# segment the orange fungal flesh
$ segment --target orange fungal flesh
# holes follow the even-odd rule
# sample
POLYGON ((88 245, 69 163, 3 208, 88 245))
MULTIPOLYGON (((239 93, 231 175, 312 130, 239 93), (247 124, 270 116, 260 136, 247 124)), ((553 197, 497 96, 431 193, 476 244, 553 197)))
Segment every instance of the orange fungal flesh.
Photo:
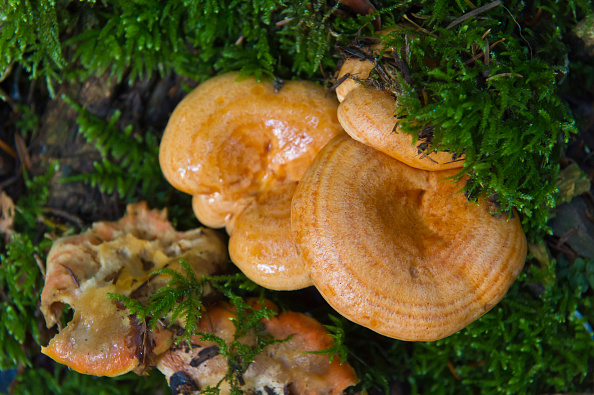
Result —
POLYGON ((197 276, 206 275, 223 269, 227 260, 225 246, 214 230, 198 229, 177 233, 168 221, 165 211, 149 210, 145 202, 127 206, 127 216, 116 222, 99 222, 83 234, 61 238, 54 242, 47 259, 47 276, 41 298, 41 310, 49 327, 59 324, 64 305, 68 304, 74 311, 73 319, 42 350, 46 355, 78 372, 100 376, 117 376, 133 370, 140 371, 148 367, 151 357, 167 350, 172 343, 173 333, 159 326, 152 331, 128 315, 128 311, 108 297, 109 293, 121 294, 132 297, 144 304, 156 290, 166 285, 169 280, 169 275, 150 275, 153 271, 164 267, 183 272, 179 259, 184 258, 197 276))
POLYGON ((292 211, 292 228, 298 250, 312 280, 325 299, 346 318, 387 336, 404 340, 436 340, 456 332, 478 318, 500 301, 522 269, 526 254, 526 241, 518 218, 494 218, 483 200, 480 205, 468 203, 461 191, 465 180, 455 183, 445 179, 457 171, 430 172, 412 168, 386 155, 347 137, 340 136, 334 139, 322 150, 300 183, 294 196, 292 211))

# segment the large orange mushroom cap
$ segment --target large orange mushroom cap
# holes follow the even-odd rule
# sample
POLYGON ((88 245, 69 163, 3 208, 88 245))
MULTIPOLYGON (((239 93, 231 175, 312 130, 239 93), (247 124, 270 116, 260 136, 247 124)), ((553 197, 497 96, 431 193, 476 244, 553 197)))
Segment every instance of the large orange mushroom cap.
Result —
POLYGON ((237 81, 238 73, 229 73, 211 79, 203 83, 184 98, 171 115, 161 143, 159 156, 161 167, 166 178, 174 187, 192 195, 221 193, 228 200, 235 200, 260 191, 276 181, 298 181, 317 153, 329 139, 342 131, 336 116, 337 102, 326 95, 322 87, 306 81, 287 81, 277 93, 272 82, 258 82, 253 78, 237 81))
POLYGON ((332 137, 342 132, 336 113, 338 103, 333 98, 327 97, 324 89, 310 82, 300 81, 287 82, 278 90, 272 82, 258 82, 253 78, 238 80, 238 73, 229 73, 210 79, 191 92, 176 108, 169 120, 160 148, 160 162, 164 175, 174 187, 193 195, 194 213, 203 224, 213 227, 226 227, 232 248, 232 259, 253 281, 268 288, 280 290, 298 289, 311 285, 291 240, 290 225, 290 196, 285 196, 286 186, 297 183, 317 153, 332 137), (280 228, 280 232, 274 232, 269 228, 272 223, 280 228), (284 210, 284 225, 276 213, 284 210), (280 189, 285 189, 278 197, 271 196, 280 189), (236 224, 241 224, 240 231, 236 236, 236 224), (273 203, 270 208, 259 205, 273 203), (282 268, 271 272, 272 267, 282 268), (277 206, 282 201, 285 207, 277 206))
POLYGON ((346 318, 387 336, 404 340, 436 340, 455 333, 488 311, 501 300, 522 269, 526 254, 526 240, 518 218, 497 218, 490 213, 488 204, 482 200, 480 205, 469 203, 461 192, 465 180, 455 183, 445 179, 457 171, 430 172, 412 168, 374 149, 347 137, 341 136, 334 139, 322 150, 301 181, 293 198, 292 227, 298 249, 313 282, 327 301, 346 318))

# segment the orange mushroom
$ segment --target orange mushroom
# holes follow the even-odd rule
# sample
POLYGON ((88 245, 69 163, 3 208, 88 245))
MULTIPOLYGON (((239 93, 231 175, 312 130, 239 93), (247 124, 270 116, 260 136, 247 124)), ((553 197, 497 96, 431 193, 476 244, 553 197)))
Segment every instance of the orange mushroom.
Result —
MULTIPOLYGON (((459 168, 463 167, 463 160, 445 151, 429 152, 421 148, 422 140, 413 145, 413 136, 402 131, 399 125, 396 116, 398 112, 398 97, 394 98, 388 90, 382 90, 367 81, 376 64, 368 58, 349 58, 343 64, 339 72, 338 80, 348 76, 336 89, 337 98, 341 103, 338 110, 338 117, 341 124, 347 133, 356 140, 379 150, 413 167, 431 171, 459 168)), ((377 58, 382 51, 384 44, 376 44, 366 48, 357 49, 371 58, 377 58)), ((379 33, 385 35, 396 30, 403 28, 407 25, 399 25, 379 33)))
POLYGON ((326 96, 323 89, 310 82, 286 82, 278 92, 272 82, 259 83, 253 77, 238 81, 238 73, 229 73, 208 80, 193 91, 179 104, 171 116, 162 140, 159 159, 164 175, 173 186, 194 196, 193 201, 194 212, 201 222, 212 227, 226 227, 232 245, 236 246, 231 253, 232 261, 255 282, 272 289, 296 289, 311 285, 290 238, 290 216, 276 224, 280 232, 269 232, 265 220, 277 214, 268 214, 266 206, 254 207, 268 201, 286 202, 286 213, 290 212, 290 197, 272 197, 273 191, 287 191, 286 186, 296 184, 317 153, 328 140, 342 131, 336 116, 337 101, 326 96), (242 247, 238 245, 238 238, 248 242, 259 241, 242 247), (240 219, 245 212, 249 219, 240 219))
POLYGON ((374 64, 370 59, 352 58, 347 58, 344 62, 338 74, 338 80, 344 79, 336 89, 336 94, 339 101, 340 102, 344 101, 345 97, 353 90, 361 86, 363 81, 368 78, 371 72, 374 68, 374 64))
MULTIPOLYGON (((242 376, 243 382, 241 389, 247 393, 286 393, 318 395, 340 394, 348 387, 356 384, 358 380, 354 371, 348 363, 341 364, 337 357, 330 363, 327 355, 312 354, 307 352, 327 349, 332 346, 333 341, 324 327, 314 319, 303 314, 288 311, 281 313, 271 319, 263 320, 266 332, 278 339, 285 339, 291 337, 288 341, 267 346, 254 360, 242 376)), ((201 340, 201 336, 192 336, 192 348, 182 344, 159 356, 157 366, 160 371, 165 374, 171 387, 177 387, 182 379, 184 384, 193 391, 198 391, 208 386, 216 386, 225 375, 228 368, 226 359, 220 354, 217 344, 201 340)), ((229 344, 234 340, 235 328, 231 320, 236 318, 234 308, 225 302, 205 311, 199 322, 198 331, 215 334, 229 344)), ((254 333, 249 333, 239 340, 246 345, 254 344, 255 339, 254 333)), ((221 389, 224 394, 229 391, 228 383, 222 383, 221 389)), ((266 307, 277 310, 273 302, 265 301, 266 307)), ((254 300, 248 301, 256 310, 260 305, 254 300)))
POLYGON ((459 168, 463 166, 463 160, 458 160, 450 153, 443 151, 426 153, 419 148, 420 142, 413 146, 413 136, 402 131, 398 125, 398 119, 393 115, 397 105, 395 100, 387 91, 379 90, 369 87, 361 86, 350 91, 338 108, 338 117, 342 126, 349 135, 356 140, 372 147, 414 168, 433 171, 459 168))
POLYGON ((495 218, 484 200, 479 205, 469 203, 461 192, 465 179, 454 183, 446 178, 456 175, 456 171, 430 172, 413 168, 374 149, 345 136, 339 136, 332 140, 318 155, 302 179, 293 197, 292 227, 298 251, 314 284, 331 306, 347 318, 384 335, 404 340, 436 340, 455 333, 488 311, 500 301, 522 269, 526 255, 527 243, 518 218, 495 218))
POLYGON ((47 275, 41 298, 41 309, 48 327, 59 325, 64 306, 69 305, 74 311, 74 318, 42 350, 46 355, 78 372, 100 376, 116 376, 133 370, 141 371, 150 364, 150 355, 157 355, 167 350, 172 343, 172 333, 162 325, 153 330, 129 315, 128 311, 106 296, 110 293, 124 294, 145 303, 151 295, 169 281, 169 275, 150 276, 153 271, 165 267, 182 272, 179 259, 184 258, 198 276, 220 271, 226 266, 227 258, 224 244, 214 231, 207 229, 198 229, 178 233, 167 220, 166 211, 149 210, 145 202, 128 206, 127 215, 117 222, 99 222, 83 234, 61 238, 54 242, 47 259, 47 275))

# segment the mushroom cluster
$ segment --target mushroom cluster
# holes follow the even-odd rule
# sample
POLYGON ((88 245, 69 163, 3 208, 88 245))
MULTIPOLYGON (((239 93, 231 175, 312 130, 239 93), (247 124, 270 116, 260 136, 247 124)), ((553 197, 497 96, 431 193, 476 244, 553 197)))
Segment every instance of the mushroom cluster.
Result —
POLYGON ((325 97, 322 89, 307 83, 289 82, 276 93, 272 83, 258 83, 252 79, 237 82, 237 74, 227 74, 203 83, 176 108, 167 127, 161 147, 160 159, 164 174, 174 186, 194 196, 194 210, 199 220, 208 226, 225 227, 230 235, 229 250, 232 261, 251 279, 267 288, 290 290, 314 284, 329 304, 345 317, 384 335, 405 340, 435 340, 452 334, 478 318, 499 302, 520 272, 526 256, 526 241, 518 217, 493 216, 483 198, 478 205, 469 203, 461 192, 466 180, 450 181, 463 164, 446 152, 425 152, 415 145, 411 135, 400 131, 394 113, 397 103, 388 92, 362 84, 375 65, 369 60, 349 59, 339 73, 348 79, 337 89, 340 105, 325 97), (341 125, 351 137, 341 133, 341 125))
POLYGON ((342 363, 336 358, 329 364, 329 355, 310 353, 331 349, 334 342, 325 327, 310 316, 290 311, 278 313, 278 309, 271 301, 252 299, 246 300, 246 309, 258 310, 265 306, 279 314, 261 321, 261 328, 242 329, 237 337, 234 322, 238 315, 234 306, 218 300, 209 284, 203 288, 204 305, 196 324, 198 335, 191 336, 191 344, 174 342, 180 321, 169 315, 162 317, 154 328, 115 300, 108 298, 109 293, 126 295, 144 304, 171 279, 168 274, 153 271, 166 268, 181 272, 180 259, 184 259, 197 277, 223 271, 227 262, 226 247, 216 231, 202 228, 181 232, 176 231, 167 219, 166 211, 152 210, 143 202, 128 206, 126 215, 117 222, 98 222, 82 234, 64 237, 54 242, 47 260, 47 274, 41 298, 41 306, 48 328, 58 325, 59 331, 41 351, 56 361, 80 373, 114 377, 132 371, 141 374, 156 366, 166 377, 174 393, 197 394, 209 386, 221 386, 221 393, 229 393, 229 383, 223 381, 230 367, 220 344, 202 340, 203 333, 216 335, 230 345, 236 340, 244 347, 263 347, 258 341, 259 330, 280 341, 265 346, 257 353, 242 377, 241 389, 246 393, 338 394, 359 380, 349 363, 342 363), (66 303, 74 309, 74 317, 65 328, 61 328, 61 317, 66 303))
POLYGON ((293 290, 310 286, 311 282, 298 256, 292 240, 290 225, 291 198, 299 180, 319 150, 333 137, 342 132, 336 113, 338 102, 326 96, 324 89, 310 82, 292 81, 276 87, 272 82, 258 82, 253 78, 239 80, 238 73, 229 73, 211 79, 200 85, 179 104, 171 116, 162 140, 159 159, 164 175, 173 186, 193 196, 193 208, 198 219, 205 225, 216 228, 225 227, 230 236, 229 251, 231 259, 250 279, 265 287, 278 290, 293 290))
MULTIPOLYGON (((337 88, 339 121, 350 136, 338 136, 325 146, 308 169, 297 188, 292 203, 292 229, 299 254, 314 284, 328 303, 346 318, 387 336, 404 340, 435 340, 451 335, 480 317, 501 300, 522 269, 526 255, 527 243, 518 217, 494 216, 483 198, 478 205, 469 203, 461 192, 467 179, 451 181, 464 163, 446 152, 426 152, 414 145, 412 136, 400 130, 395 114, 399 105, 388 91, 377 89, 364 83, 375 66, 371 60, 352 58, 343 63, 338 79, 346 81, 337 88)), ((382 50, 377 45, 368 52, 382 50)))

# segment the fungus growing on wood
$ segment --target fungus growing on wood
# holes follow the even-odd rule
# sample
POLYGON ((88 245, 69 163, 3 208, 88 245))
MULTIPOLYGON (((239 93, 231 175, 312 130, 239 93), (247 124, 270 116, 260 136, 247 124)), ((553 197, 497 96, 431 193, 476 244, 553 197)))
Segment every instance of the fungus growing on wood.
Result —
POLYGON ((61 238, 54 242, 47 259, 47 275, 41 298, 41 309, 48 327, 59 326, 65 304, 74 309, 74 318, 42 350, 46 355, 78 372, 100 376, 117 376, 133 370, 140 372, 149 367, 154 357, 168 349, 172 342, 172 333, 160 324, 153 330, 144 322, 140 322, 114 300, 108 298, 108 294, 113 293, 129 296, 144 304, 157 289, 166 285, 170 277, 164 274, 150 275, 154 271, 164 267, 180 271, 179 259, 185 259, 198 277, 223 270, 228 260, 224 244, 214 231, 202 228, 178 233, 167 220, 166 211, 149 210, 145 202, 128 206, 127 215, 117 222, 99 222, 83 234, 61 238))
MULTIPOLYGON (((325 328, 314 319, 303 314, 287 311, 262 321, 265 332, 279 340, 289 339, 283 342, 268 345, 257 355, 242 376, 241 390, 247 393, 278 394, 316 394, 323 395, 340 394, 348 387, 356 384, 358 380, 352 367, 346 362, 341 364, 338 357, 334 357, 330 364, 328 355, 307 353, 311 351, 319 351, 329 349, 334 342, 325 328)), ((172 389, 182 377, 186 385, 194 391, 202 390, 209 386, 214 387, 218 385, 228 372, 228 360, 220 353, 219 344, 202 340, 200 334, 192 337, 192 348, 183 343, 158 357, 157 367, 167 378, 172 389)), ((213 334, 230 344, 234 341, 235 327, 232 320, 237 318, 233 307, 225 302, 207 310, 199 322, 198 332, 213 334)), ((247 346, 255 345, 256 337, 254 333, 250 332, 237 340, 247 346)), ((219 388, 224 393, 229 393, 229 383, 223 382, 219 388)), ((254 299, 247 301, 256 310, 260 308, 258 301, 254 299)), ((271 302, 265 301, 265 307, 276 310, 276 306, 271 302)))
POLYGON ((230 73, 207 80, 188 95, 177 107, 170 118, 161 143, 159 159, 164 175, 173 186, 194 196, 193 201, 194 212, 201 222, 212 227, 226 227, 232 245, 231 258, 236 265, 258 284, 273 289, 296 289, 311 285, 290 240, 290 217, 275 224, 279 232, 260 232, 259 223, 265 228, 265 218, 270 218, 265 207, 255 207, 268 201, 285 202, 287 214, 290 210, 290 198, 272 196, 273 191, 288 190, 278 185, 292 185, 298 181, 317 153, 331 138, 342 131, 336 116, 337 101, 326 96, 322 88, 310 82, 285 82, 278 91, 272 82, 257 82, 253 77, 238 81, 238 73, 230 73), (237 239, 252 241, 259 239, 259 246, 270 245, 276 241, 263 239, 264 233, 276 240, 283 234, 288 239, 275 246, 283 245, 283 251, 272 248, 263 249, 254 244, 239 247, 237 239), (240 218, 244 213, 250 217, 249 222, 240 218))
POLYGON ((526 240, 518 218, 498 218, 491 215, 488 204, 479 200, 480 205, 469 203, 461 192, 465 179, 456 183, 446 179, 456 174, 455 170, 434 172, 415 169, 374 149, 345 136, 339 136, 332 140, 318 155, 300 182, 293 199, 292 214, 292 228, 299 253, 313 282, 329 304, 345 317, 384 335, 404 340, 436 340, 455 333, 488 311, 501 300, 522 269, 526 254, 526 240))

